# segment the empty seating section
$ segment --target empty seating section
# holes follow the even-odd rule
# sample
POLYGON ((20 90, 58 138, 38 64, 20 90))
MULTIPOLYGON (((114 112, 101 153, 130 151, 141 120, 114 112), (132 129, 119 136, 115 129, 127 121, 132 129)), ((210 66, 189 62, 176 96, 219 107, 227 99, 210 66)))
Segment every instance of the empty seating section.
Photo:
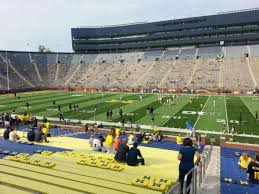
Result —
POLYGON ((143 56, 143 60, 149 61, 153 61, 157 58, 160 58, 163 53, 163 51, 162 50, 159 50, 155 51, 149 51, 145 52, 143 56))
POLYGON ((197 51, 197 49, 195 48, 182 48, 180 52, 180 59, 194 59, 195 55, 197 51))
POLYGON ((250 45, 249 47, 250 51, 250 55, 253 57, 258 57, 259 55, 259 45, 250 45))
POLYGON ((188 81, 191 75, 195 65, 195 61, 191 60, 178 60, 174 63, 171 63, 171 68, 167 70, 170 71, 163 85, 161 85, 161 87, 168 88, 186 88, 187 86, 188 81))
POLYGON ((47 87, 49 84, 49 76, 48 65, 50 64, 54 64, 55 62, 55 54, 51 54, 47 55, 47 58, 44 54, 40 53, 31 53, 30 56, 31 54, 32 63, 34 63, 36 64, 40 75, 42 80, 40 83, 42 87, 47 87))
POLYGON ((28 53, 8 53, 8 55, 9 65, 18 76, 22 79, 24 79, 28 85, 36 87, 39 83, 39 78, 38 80, 37 74, 28 53))
POLYGON ((0 89, 5 90, 8 88, 7 83, 7 65, 8 63, 9 83, 10 89, 41 87, 62 87, 66 86, 77 87, 100 88, 102 87, 113 88, 144 88, 148 89, 156 87, 167 88, 212 89, 214 90, 219 88, 232 89, 254 89, 259 82, 259 45, 248 45, 250 46, 212 47, 204 47, 196 48, 192 47, 178 48, 171 48, 167 50, 152 50, 144 52, 115 53, 99 54, 52 53, 22 52, 10 52, 0 51, 0 89), (218 58, 223 54, 224 58, 218 58), (245 58, 245 54, 248 54, 248 58, 245 58))
POLYGON ((196 89, 214 89, 218 88, 219 73, 220 71, 219 64, 217 60, 213 59, 201 59, 196 61, 197 65, 197 67, 192 77, 191 83, 189 83, 190 87, 196 89))
POLYGON ((231 89, 243 89, 254 88, 252 79, 251 78, 245 58, 225 58, 223 64, 223 72, 222 72, 224 79, 224 88, 231 89))
POLYGON ((224 57, 230 58, 235 57, 239 58, 237 57, 244 57, 244 54, 249 52, 247 46, 235 46, 231 47, 226 47, 226 56, 224 57))
POLYGON ((179 53, 180 49, 176 49, 174 50, 167 50, 165 51, 163 56, 162 59, 163 60, 174 60, 176 56, 179 56, 179 53))
POLYGON ((259 83, 259 57, 254 57, 250 59, 250 65, 252 70, 254 74, 254 76, 257 82, 258 85, 259 83))
POLYGON ((63 64, 70 65, 72 61, 73 55, 71 54, 64 54, 58 53, 58 58, 57 56, 58 60, 58 63, 63 64))
POLYGON ((139 87, 144 87, 153 88, 155 86, 159 86, 159 85, 163 78, 163 74, 165 74, 165 73, 170 67, 171 62, 165 61, 154 61, 153 64, 152 68, 148 70, 143 78, 139 83, 137 83, 139 87))
POLYGON ((222 53, 222 47, 202 47, 198 49, 198 56, 202 57, 200 58, 211 59, 215 59, 218 55, 222 53))

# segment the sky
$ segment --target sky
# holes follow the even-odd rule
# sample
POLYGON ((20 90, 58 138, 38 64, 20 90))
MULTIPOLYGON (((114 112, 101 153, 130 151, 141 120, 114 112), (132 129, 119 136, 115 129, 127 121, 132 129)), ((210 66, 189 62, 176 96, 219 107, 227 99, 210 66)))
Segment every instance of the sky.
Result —
POLYGON ((44 45, 52 51, 72 52, 71 35, 71 28, 81 26, 99 26, 121 24, 139 22, 156 21, 206 15, 210 15, 222 12, 244 9, 256 8, 259 7, 259 0, 0 0, 0 50, 36 51, 39 45, 44 45))

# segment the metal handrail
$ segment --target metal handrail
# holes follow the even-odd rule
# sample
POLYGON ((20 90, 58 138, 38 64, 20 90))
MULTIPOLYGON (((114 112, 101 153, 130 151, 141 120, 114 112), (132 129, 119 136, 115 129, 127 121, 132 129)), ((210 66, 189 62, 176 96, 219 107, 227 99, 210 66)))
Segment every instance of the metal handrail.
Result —
POLYGON ((197 191, 199 187, 200 187, 204 177, 210 161, 211 159, 211 155, 213 147, 214 146, 211 146, 203 152, 201 156, 201 161, 195 166, 185 175, 184 179, 183 190, 183 194, 187 194, 187 193, 189 190, 191 194, 197 194, 197 191), (193 176, 192 177, 190 185, 187 186, 187 182, 188 176, 192 173, 193 176))

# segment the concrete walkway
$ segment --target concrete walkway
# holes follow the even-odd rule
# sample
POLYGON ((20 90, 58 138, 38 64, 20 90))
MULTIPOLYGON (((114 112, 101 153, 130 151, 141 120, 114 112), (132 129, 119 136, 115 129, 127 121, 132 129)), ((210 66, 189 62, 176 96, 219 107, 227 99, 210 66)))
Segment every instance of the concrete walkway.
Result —
POLYGON ((200 188, 199 194, 220 194, 220 147, 214 146, 213 146, 211 158, 211 160, 209 164, 204 178, 200 188))

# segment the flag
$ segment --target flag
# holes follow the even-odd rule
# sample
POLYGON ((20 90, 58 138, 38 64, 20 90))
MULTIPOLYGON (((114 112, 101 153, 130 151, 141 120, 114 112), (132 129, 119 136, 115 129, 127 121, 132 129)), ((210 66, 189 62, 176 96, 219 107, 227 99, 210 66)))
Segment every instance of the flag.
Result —
POLYGON ((185 124, 186 128, 192 130, 193 129, 193 125, 189 122, 187 121, 185 124))

